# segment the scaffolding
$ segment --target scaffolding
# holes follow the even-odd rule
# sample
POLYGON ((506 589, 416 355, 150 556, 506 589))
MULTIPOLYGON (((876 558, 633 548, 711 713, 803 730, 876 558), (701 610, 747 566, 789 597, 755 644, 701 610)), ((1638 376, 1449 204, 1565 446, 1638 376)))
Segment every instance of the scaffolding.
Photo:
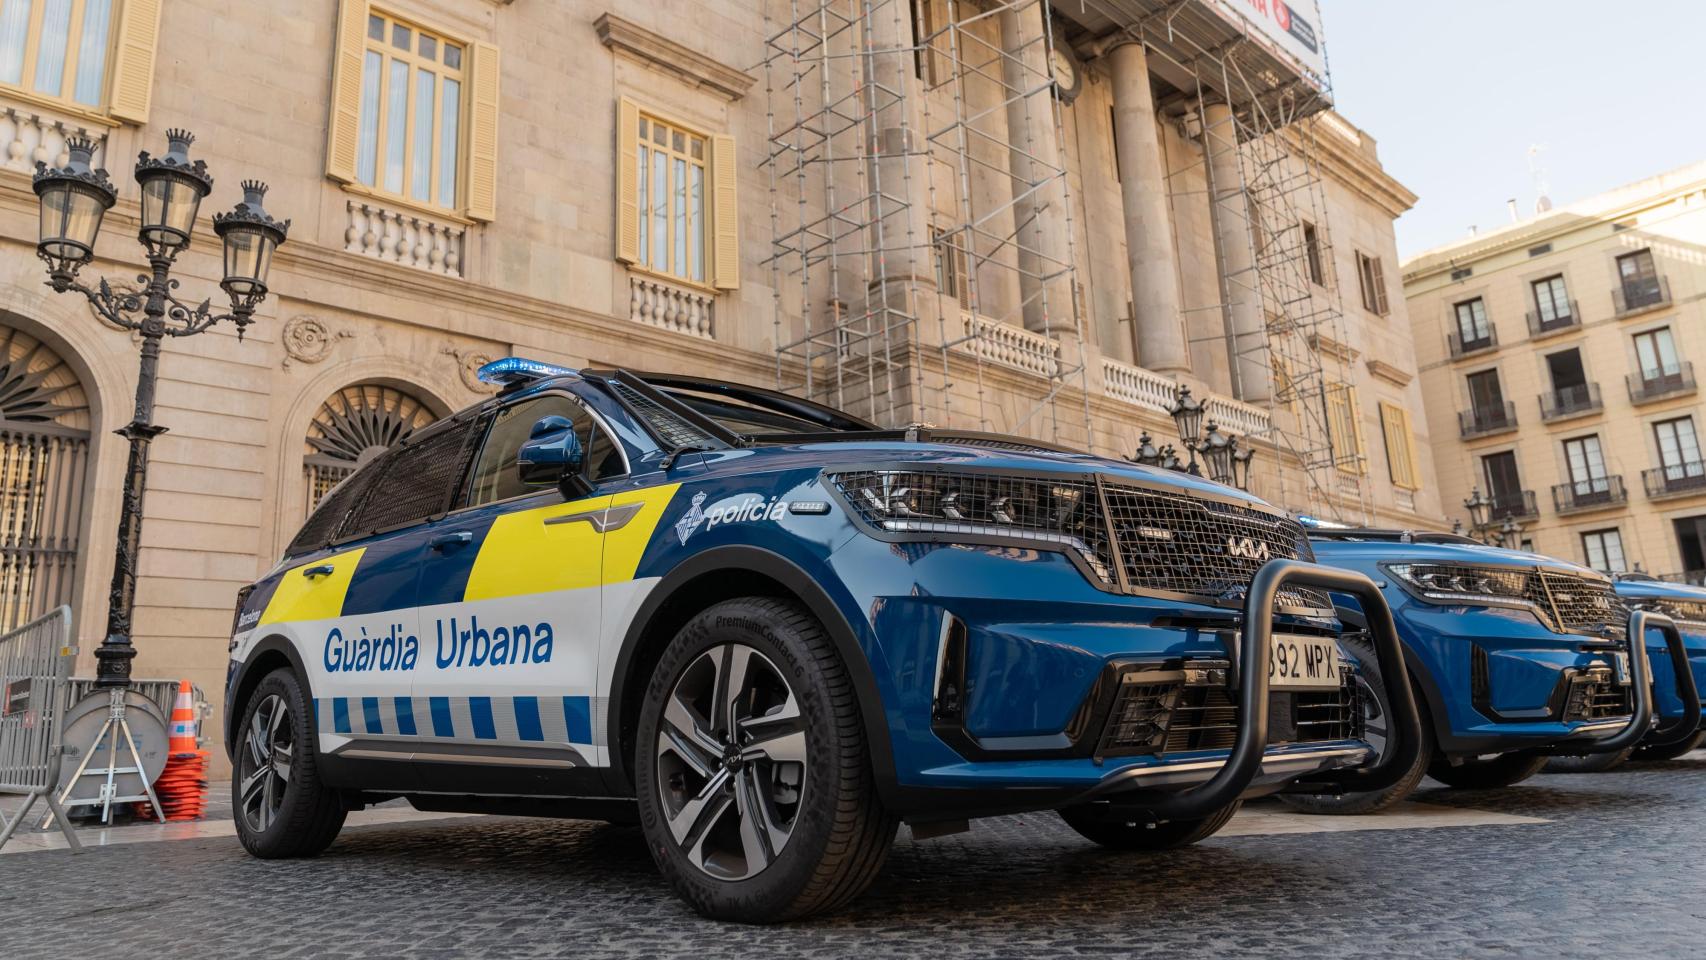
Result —
POLYGON ((1210 0, 764 0, 771 245, 767 260, 775 301, 777 385, 895 426, 913 423, 1002 431, 1095 449, 1084 335, 1086 299, 1079 282, 1077 237, 1062 114, 1051 70, 1057 42, 1089 50, 1116 38, 1142 41, 1169 92, 1160 109, 1201 143, 1200 172, 1168 171, 1172 207, 1211 204, 1216 217, 1242 220, 1238 230, 1214 229, 1219 304, 1195 309, 1219 311, 1234 393, 1268 408, 1270 427, 1257 437, 1275 448, 1279 489, 1269 496, 1287 507, 1337 519, 1367 519, 1373 511, 1369 486, 1346 434, 1351 375, 1316 140, 1331 98, 1327 78, 1298 75, 1265 41, 1210 0))

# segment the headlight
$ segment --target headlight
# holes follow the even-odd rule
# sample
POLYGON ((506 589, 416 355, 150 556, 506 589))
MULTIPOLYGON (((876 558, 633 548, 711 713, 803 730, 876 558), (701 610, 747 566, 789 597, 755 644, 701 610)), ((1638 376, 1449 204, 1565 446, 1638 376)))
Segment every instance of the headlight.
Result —
POLYGON ((1104 554, 1108 536, 1092 482, 1070 477, 1058 480, 997 474, 896 470, 877 470, 830 474, 830 478, 862 519, 888 533, 939 534, 946 540, 977 542, 984 539, 1054 544, 1079 556, 1104 584, 1114 581, 1104 554))
POLYGON ((1537 607, 1528 595, 1529 576, 1525 571, 1454 564, 1386 564, 1383 569, 1424 599, 1445 602, 1493 603, 1537 607))

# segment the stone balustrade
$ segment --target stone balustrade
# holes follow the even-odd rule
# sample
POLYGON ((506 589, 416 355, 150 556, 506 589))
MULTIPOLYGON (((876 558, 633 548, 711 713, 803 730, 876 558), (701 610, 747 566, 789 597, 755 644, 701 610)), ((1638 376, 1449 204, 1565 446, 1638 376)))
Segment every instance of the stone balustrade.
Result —
POLYGON ((706 338, 714 337, 714 296, 709 293, 678 286, 636 273, 630 273, 629 315, 632 320, 675 332, 706 338))
POLYGON ((965 338, 960 347, 985 360, 1016 368, 1044 377, 1054 377, 1060 369, 1060 344, 1046 335, 1032 332, 1021 327, 966 312, 963 316, 965 338))
POLYGON ((67 137, 80 136, 92 140, 96 145, 91 165, 99 169, 105 164, 106 129, 98 126, 90 126, 34 108, 0 104, 0 168, 33 175, 38 160, 52 166, 61 166, 69 159, 65 144, 67 137))
POLYGON ((1170 410, 1174 402, 1177 385, 1173 380, 1152 371, 1115 360, 1103 358, 1103 382, 1106 395, 1134 405, 1165 413, 1170 410))
POLYGON ((1232 398, 1219 395, 1211 395, 1204 401, 1205 421, 1211 420, 1216 422, 1222 431, 1242 437, 1266 437, 1272 428, 1270 415, 1267 411, 1232 398))
POLYGON ((346 251, 447 276, 462 276, 466 226, 438 221, 420 214, 391 209, 375 201, 350 199, 347 203, 346 251))

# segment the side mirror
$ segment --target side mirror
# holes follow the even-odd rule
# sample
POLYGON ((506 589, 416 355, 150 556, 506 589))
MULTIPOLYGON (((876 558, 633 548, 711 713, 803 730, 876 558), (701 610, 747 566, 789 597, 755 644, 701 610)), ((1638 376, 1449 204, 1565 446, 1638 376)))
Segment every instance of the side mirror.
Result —
POLYGON ((580 475, 584 457, 584 451, 572 422, 566 416, 550 415, 540 419, 532 426, 528 440, 520 449, 517 456, 517 467, 520 480, 527 485, 569 484, 578 480, 581 487, 586 483, 580 475))

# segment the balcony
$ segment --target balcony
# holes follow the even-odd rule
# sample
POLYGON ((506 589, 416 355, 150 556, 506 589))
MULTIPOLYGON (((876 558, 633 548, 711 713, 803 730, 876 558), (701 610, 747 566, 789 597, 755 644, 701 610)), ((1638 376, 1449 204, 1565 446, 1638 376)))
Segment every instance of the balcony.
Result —
POLYGON ((1652 370, 1645 370, 1638 374, 1625 375, 1631 402, 1638 405, 1695 393, 1697 389, 1691 362, 1685 361, 1652 370))
POLYGON ((1621 475, 1592 478, 1554 486, 1552 490, 1555 512, 1559 514, 1582 512, 1620 506, 1627 502, 1627 494, 1621 475))
POLYGON ((1642 471, 1643 483, 1648 498, 1654 500, 1706 493, 1706 463, 1697 461, 1667 465, 1642 471))
POLYGON ((1600 410, 1603 406, 1598 383, 1587 383, 1555 390, 1539 395, 1542 421, 1549 422, 1570 419, 1594 413, 1600 410))
POLYGON ((1496 523, 1509 519, 1514 520, 1523 520, 1535 518, 1539 515, 1536 496, 1533 490, 1514 490, 1510 491, 1495 491, 1488 496, 1490 521, 1496 523))
POLYGON ((1515 403, 1506 401, 1502 406, 1475 409, 1459 412, 1460 436, 1464 439, 1476 438, 1515 430, 1518 424, 1515 403))
POLYGON ((1496 349, 1498 342, 1496 329, 1490 326, 1485 337, 1464 341, 1459 331, 1448 332, 1448 347, 1450 355, 1453 359, 1459 359, 1496 349))
POLYGON ((1538 311, 1530 311, 1526 313, 1527 324, 1532 339, 1539 339, 1556 335, 1572 330, 1581 328, 1581 315, 1576 300, 1569 300, 1567 313, 1547 319, 1538 311))
POLYGON ((1650 278, 1627 280, 1614 287, 1612 292, 1616 317, 1620 318, 1669 305, 1672 301, 1667 277, 1659 275, 1650 278))

